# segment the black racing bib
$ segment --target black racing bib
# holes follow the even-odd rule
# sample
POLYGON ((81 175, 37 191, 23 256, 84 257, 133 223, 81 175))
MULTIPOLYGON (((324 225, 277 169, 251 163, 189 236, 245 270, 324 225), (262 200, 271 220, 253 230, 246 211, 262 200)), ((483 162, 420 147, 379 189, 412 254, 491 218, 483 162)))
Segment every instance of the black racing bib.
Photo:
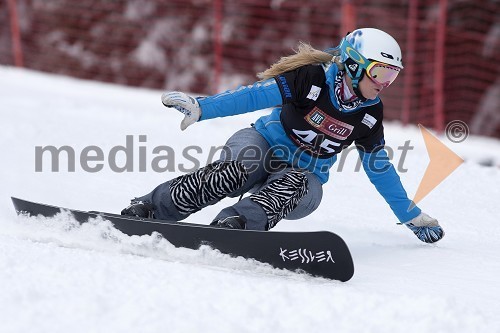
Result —
POLYGON ((350 112, 342 112, 333 105, 329 87, 326 83, 325 71, 321 65, 308 65, 280 75, 275 78, 280 89, 284 103, 281 114, 281 122, 287 134, 298 147, 315 157, 324 158, 331 157, 355 142, 359 149, 370 152, 383 146, 383 102, 368 106, 361 105, 358 110, 350 112))

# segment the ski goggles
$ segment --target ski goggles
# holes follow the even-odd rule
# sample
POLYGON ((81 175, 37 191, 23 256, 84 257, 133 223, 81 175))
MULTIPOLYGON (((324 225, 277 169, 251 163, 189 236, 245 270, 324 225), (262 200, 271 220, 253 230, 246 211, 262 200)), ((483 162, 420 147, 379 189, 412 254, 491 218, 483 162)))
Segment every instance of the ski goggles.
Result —
POLYGON ((395 66, 389 65, 385 63, 377 61, 372 61, 366 68, 366 73, 369 78, 376 83, 381 85, 387 88, 396 79, 401 69, 395 66))

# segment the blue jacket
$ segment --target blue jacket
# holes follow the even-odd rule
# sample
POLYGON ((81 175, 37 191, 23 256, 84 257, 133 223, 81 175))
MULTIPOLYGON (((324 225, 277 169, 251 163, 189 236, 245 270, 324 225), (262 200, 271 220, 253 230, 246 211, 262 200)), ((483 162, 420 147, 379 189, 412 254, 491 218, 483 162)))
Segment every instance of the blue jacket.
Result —
MULTIPOLYGON (((363 148, 358 150, 364 169, 370 180, 389 205, 400 222, 406 222, 419 215, 421 211, 418 207, 408 210, 412 203, 402 185, 400 179, 383 146, 382 103, 378 98, 349 106, 343 105, 335 95, 336 78, 342 77, 336 66, 313 67, 309 65, 278 77, 266 80, 208 97, 198 98, 202 113, 200 120, 204 120, 241 114, 271 107, 275 107, 270 114, 260 117, 254 125, 257 131, 267 140, 271 147, 285 147, 283 159, 293 166, 308 170, 316 175, 323 185, 329 179, 329 170, 337 160, 337 153, 346 146, 335 143, 336 140, 348 146, 354 140, 357 146, 363 148), (310 153, 297 154, 301 137, 294 137, 293 130, 285 127, 286 116, 295 117, 299 120, 307 119, 314 130, 322 126, 311 122, 311 113, 315 110, 315 119, 329 116, 332 112, 336 112, 330 122, 326 119, 324 124, 329 124, 330 133, 325 126, 326 137, 331 139, 332 146, 322 143, 323 149, 314 150, 311 142, 310 153), (297 116, 301 111, 310 113, 302 115, 297 116), (327 108, 333 108, 329 111, 323 111, 327 108), (365 132, 356 132, 357 128, 365 132), (346 133, 344 137, 338 135, 346 133)), ((304 131, 294 131, 299 134, 304 131)))

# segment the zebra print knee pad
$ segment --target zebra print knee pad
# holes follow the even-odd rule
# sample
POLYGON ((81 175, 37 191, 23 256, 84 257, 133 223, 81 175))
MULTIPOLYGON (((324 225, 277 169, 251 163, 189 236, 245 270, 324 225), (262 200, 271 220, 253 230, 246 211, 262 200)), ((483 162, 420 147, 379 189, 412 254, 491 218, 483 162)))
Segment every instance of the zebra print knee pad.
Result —
POLYGON ((300 171, 292 170, 284 175, 280 178, 273 181, 267 186, 257 193, 250 196, 250 199, 261 206, 265 212, 268 222, 266 230, 273 228, 277 223, 293 210, 295 209, 300 201, 308 192, 308 180, 306 174, 300 171))
POLYGON ((223 162, 214 162, 189 174, 178 177, 173 180, 170 185, 170 192, 173 203, 179 212, 184 215, 194 213, 208 204, 214 203, 242 187, 248 179, 248 174, 246 169, 242 163, 238 161, 225 161, 223 162))

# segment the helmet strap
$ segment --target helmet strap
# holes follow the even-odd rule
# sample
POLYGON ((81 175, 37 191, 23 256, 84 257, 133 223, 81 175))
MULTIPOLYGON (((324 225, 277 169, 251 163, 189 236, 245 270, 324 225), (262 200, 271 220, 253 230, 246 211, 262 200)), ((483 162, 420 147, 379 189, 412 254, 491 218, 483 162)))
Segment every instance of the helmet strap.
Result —
POLYGON ((359 82, 363 77, 365 73, 365 71, 363 67, 350 58, 347 58, 345 62, 344 61, 345 69, 346 71, 350 78, 351 78, 353 90, 355 94, 362 102, 366 101, 366 99, 362 94, 359 88, 359 82))

